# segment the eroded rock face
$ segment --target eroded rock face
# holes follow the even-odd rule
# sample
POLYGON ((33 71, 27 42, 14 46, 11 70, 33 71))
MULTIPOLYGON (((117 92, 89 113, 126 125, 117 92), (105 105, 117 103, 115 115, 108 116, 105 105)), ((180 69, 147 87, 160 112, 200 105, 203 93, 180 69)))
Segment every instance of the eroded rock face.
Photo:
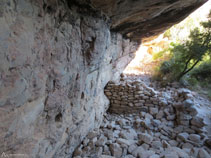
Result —
POLYGON ((60 1, 44 3, 38 0, 31 2, 27 0, 15 1, 4 0, 0 2, 0 96, 0 153, 25 154, 30 157, 70 157, 74 149, 80 142, 88 132, 99 125, 102 119, 103 113, 107 109, 108 103, 103 91, 104 87, 108 81, 117 78, 119 74, 133 57, 133 53, 137 47, 136 43, 124 40, 120 34, 110 33, 109 27, 107 23, 101 15, 94 17, 86 12, 79 12, 76 6, 69 7, 67 4, 60 1))

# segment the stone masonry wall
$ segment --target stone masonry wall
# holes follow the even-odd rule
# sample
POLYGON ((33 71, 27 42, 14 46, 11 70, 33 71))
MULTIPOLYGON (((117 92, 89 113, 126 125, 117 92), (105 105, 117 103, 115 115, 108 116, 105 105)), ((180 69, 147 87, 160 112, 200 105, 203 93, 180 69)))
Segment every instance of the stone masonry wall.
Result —
POLYGON ((105 93, 111 101, 109 109, 110 113, 106 113, 100 128, 90 132, 80 145, 76 149, 74 152, 74 158, 210 158, 211 152, 210 148, 211 142, 211 138, 210 133, 205 122, 209 125, 211 124, 201 115, 204 113, 197 109, 201 107, 199 106, 195 93, 187 89, 180 88, 178 84, 169 84, 167 87, 155 86, 159 83, 151 82, 142 82, 138 77, 128 78, 121 78, 121 82, 109 82, 105 89, 105 93))
POLYGON ((105 95, 109 98, 110 102, 109 112, 119 114, 139 113, 142 112, 148 113, 153 116, 154 119, 160 119, 164 121, 174 121, 176 126, 182 126, 192 133, 203 133, 205 124, 202 118, 198 115, 198 111, 197 109, 190 91, 186 89, 179 89, 171 88, 174 90, 165 92, 165 94, 161 89, 158 93, 154 88, 148 86, 143 82, 138 80, 134 81, 129 80, 122 78, 119 83, 109 82, 105 88, 105 95))
POLYGON ((121 114, 122 113, 138 113, 142 111, 147 112, 148 112, 148 107, 154 107, 154 105, 161 105, 165 104, 162 100, 153 89, 148 87, 144 84, 137 82, 121 82, 118 84, 113 83, 115 82, 109 82, 105 89, 105 93, 108 98, 109 98, 110 102, 109 112, 117 113, 121 114))

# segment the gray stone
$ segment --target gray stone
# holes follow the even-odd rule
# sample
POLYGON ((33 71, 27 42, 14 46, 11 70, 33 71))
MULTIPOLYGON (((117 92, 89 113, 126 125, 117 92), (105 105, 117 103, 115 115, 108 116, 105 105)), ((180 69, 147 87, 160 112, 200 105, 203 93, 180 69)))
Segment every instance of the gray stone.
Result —
POLYGON ((194 103, 191 99, 187 99, 183 102, 184 108, 186 108, 187 109, 194 105, 194 103))
POLYGON ((143 143, 141 146, 143 149, 148 150, 150 146, 148 145, 150 144, 143 143))
POLYGON ((133 140, 130 140, 119 138, 116 140, 117 143, 121 145, 124 144, 128 146, 129 146, 135 143, 133 140))
POLYGON ((160 119, 163 118, 164 114, 163 110, 161 110, 157 113, 156 118, 156 119, 160 119))
POLYGON ((96 146, 104 146, 107 140, 108 139, 104 136, 101 136, 96 142, 96 144, 95 142, 96 146))
POLYGON ((111 155, 111 153, 108 146, 106 145, 104 145, 103 148, 103 154, 107 155, 111 155))
POLYGON ((198 153, 198 157, 201 158, 211 158, 211 157, 210 153, 209 155, 207 151, 202 148, 200 149, 199 149, 198 153))
POLYGON ((199 128, 203 128, 201 127, 205 126, 205 124, 203 118, 197 116, 195 117, 191 120, 191 125, 195 126, 199 128))
POLYGON ((175 148, 178 144, 179 143, 175 140, 171 140, 167 142, 169 143, 169 144, 174 147, 175 145, 175 148))
POLYGON ((190 149, 193 148, 193 145, 189 143, 184 143, 182 146, 183 149, 186 148, 190 149))
POLYGON ((151 144, 152 148, 159 149, 162 147, 162 143, 159 141, 153 141, 151 144))
POLYGON ((116 157, 117 158, 121 158, 122 154, 122 149, 119 144, 115 143, 114 144, 110 144, 110 146, 109 146, 112 156, 116 157))
POLYGON ((142 153, 146 151, 140 146, 138 147, 132 151, 132 155, 135 157, 137 157, 139 153, 142 153))
POLYGON ((147 144, 151 144, 151 143, 153 139, 154 138, 150 135, 146 133, 143 133, 138 135, 140 140, 141 141, 142 141, 147 144))
POLYGON ((106 155, 103 155, 99 156, 99 158, 116 158, 113 156, 106 155))
POLYGON ((152 155, 148 158, 160 158, 160 156, 156 154, 152 155))
POLYGON ((200 143, 201 142, 200 138, 201 139, 200 135, 196 134, 190 134, 188 138, 192 141, 196 143, 200 143))
POLYGON ((123 158, 135 158, 135 157, 131 155, 127 155, 123 158))
POLYGON ((177 137, 179 139, 182 141, 184 141, 184 142, 188 139, 189 135, 190 134, 183 132, 185 133, 179 133, 177 137))
POLYGON ((153 115, 154 115, 158 113, 158 108, 156 108, 150 107, 149 110, 150 114, 153 115))
POLYGON ((132 153, 137 147, 137 145, 133 144, 129 146, 128 151, 131 155, 132 153))

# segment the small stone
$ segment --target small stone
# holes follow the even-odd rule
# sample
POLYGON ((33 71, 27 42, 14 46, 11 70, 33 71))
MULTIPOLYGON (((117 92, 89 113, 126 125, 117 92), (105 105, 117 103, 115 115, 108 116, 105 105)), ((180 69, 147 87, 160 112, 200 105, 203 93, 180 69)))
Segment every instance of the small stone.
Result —
POLYGON ((184 151, 181 149, 177 147, 172 147, 172 150, 176 152, 179 157, 185 158, 189 158, 188 154, 184 151))
POLYGON ((207 151, 202 148, 200 150, 199 148, 198 157, 201 158, 211 158, 211 156, 209 155, 207 151))
POLYGON ((183 102, 184 108, 186 108, 187 109, 194 105, 194 103, 191 99, 187 99, 183 102))
POLYGON ((102 147, 97 147, 95 153, 98 157, 101 155, 102 155, 103 149, 102 147))
POLYGON ((108 91, 104 93, 108 96, 112 96, 112 93, 108 91))
POLYGON ((151 144, 152 148, 159 149, 162 147, 162 143, 159 141, 153 141, 151 144))
POLYGON ((188 139, 196 143, 200 143, 201 142, 200 137, 201 139, 200 135, 194 134, 190 134, 188 138, 190 138, 188 139))
POLYGON ((140 122, 141 126, 147 129, 152 129, 154 127, 152 127, 150 119, 146 118, 145 119, 145 120, 140 122))
POLYGON ((128 146, 129 146, 135 143, 133 140, 130 140, 119 138, 116 140, 117 143, 121 145, 124 144, 128 146))
POLYGON ((161 110, 157 113, 156 118, 156 119, 160 119, 163 118, 164 114, 163 110, 161 110))
POLYGON ((138 152, 138 157, 141 158, 148 158, 150 156, 155 154, 155 152, 150 150, 145 150, 141 152, 138 152))
POLYGON ((107 155, 111 155, 111 153, 108 146, 106 145, 104 145, 103 148, 103 154, 107 155))
POLYGON ((201 118, 197 116, 195 117, 191 120, 191 125, 195 126, 199 128, 201 128, 205 126, 205 124, 203 118, 201 118))
POLYGON ((135 157, 137 157, 139 152, 144 152, 145 150, 140 146, 138 147, 132 151, 132 155, 135 157))
POLYGON ((145 119, 149 119, 149 120, 153 119, 153 116, 148 113, 145 114, 145 119))
POLYGON ((167 118, 167 120, 171 121, 175 120, 175 115, 168 115, 167 118))
POLYGON ((137 145, 133 144, 129 146, 128 151, 131 155, 132 153, 137 147, 137 145))
POLYGON ((173 146, 173 147, 178 145, 178 142, 175 140, 172 140, 168 141, 171 146, 173 146))
POLYGON ((133 129, 129 129, 128 131, 124 130, 121 131, 119 135, 121 137, 125 139, 131 140, 130 139, 132 140, 137 138, 137 134, 135 130, 133 129))
POLYGON ((149 144, 144 143, 140 146, 144 148, 142 149, 148 150, 149 148, 149 144))
POLYGON ((187 109, 187 110, 191 116, 196 116, 198 113, 197 109, 195 109, 197 108, 193 106, 187 109))
POLYGON ((162 142, 163 148, 167 148, 172 147, 170 145, 167 141, 163 140, 162 142))
POLYGON ((144 134, 139 134, 139 139, 145 143, 150 144, 152 142, 153 138, 153 137, 146 133, 142 133, 144 134))
POLYGON ((127 104, 131 107, 133 107, 135 105, 132 103, 127 104))
POLYGON ((104 136, 101 136, 96 142, 96 144, 95 142, 96 146, 104 146, 107 140, 108 139, 104 136))
POLYGON ((104 155, 102 155, 98 158, 116 158, 114 156, 104 155))
POLYGON ((122 154, 122 149, 119 144, 115 143, 114 144, 110 144, 110 146, 109 146, 112 156, 119 158, 121 158, 122 154))
POLYGON ((127 155, 123 158, 135 158, 135 157, 131 155, 127 155))
POLYGON ((198 157, 199 148, 195 148, 195 147, 190 150, 190 155, 195 158, 196 157, 198 157))
POLYGON ((82 149, 81 148, 77 148, 74 152, 74 154, 72 155, 77 156, 81 156, 82 154, 82 149))
POLYGON ((186 148, 190 149, 193 148, 193 145, 189 143, 184 143, 182 146, 183 149, 186 148))
POLYGON ((153 119, 152 121, 152 125, 156 127, 159 127, 161 123, 161 121, 159 120, 153 119))
POLYGON ((189 134, 184 132, 185 133, 179 133, 177 137, 179 139, 185 142, 186 142, 187 138, 188 140, 189 134))
POLYGON ((154 115, 158 113, 158 108, 156 108, 150 107, 149 110, 151 115, 154 115))
POLYGON ((152 155, 148 158, 160 158, 160 156, 156 154, 152 155))
POLYGON ((121 119, 117 121, 116 120, 117 124, 119 124, 122 128, 122 126, 126 125, 125 120, 123 119, 121 119))

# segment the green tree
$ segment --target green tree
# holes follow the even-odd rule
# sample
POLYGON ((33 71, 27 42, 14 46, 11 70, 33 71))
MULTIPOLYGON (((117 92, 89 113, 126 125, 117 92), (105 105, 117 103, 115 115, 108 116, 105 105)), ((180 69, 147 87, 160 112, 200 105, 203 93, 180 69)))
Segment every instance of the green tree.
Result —
POLYGON ((199 28, 194 28, 196 29, 192 30, 189 36, 189 39, 183 43, 178 44, 174 44, 171 46, 174 46, 168 50, 172 53, 172 58, 168 61, 164 62, 161 66, 161 71, 165 74, 171 74, 171 77, 173 77, 178 80, 182 78, 185 74, 189 73, 196 65, 202 61, 204 56, 206 55, 211 56, 211 11, 209 15, 209 20, 200 24, 203 26, 203 31, 200 31, 199 28))

